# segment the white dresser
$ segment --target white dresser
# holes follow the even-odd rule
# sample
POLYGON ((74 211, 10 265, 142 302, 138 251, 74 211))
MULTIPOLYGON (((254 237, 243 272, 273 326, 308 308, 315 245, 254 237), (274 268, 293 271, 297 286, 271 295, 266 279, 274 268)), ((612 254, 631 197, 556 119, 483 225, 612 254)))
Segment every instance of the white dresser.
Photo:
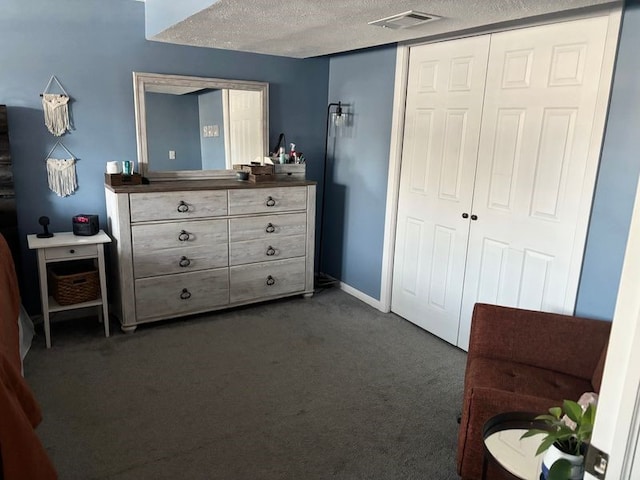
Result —
POLYGON ((123 331, 132 331, 139 324, 293 295, 313 295, 316 183, 296 180, 261 184, 243 183, 232 180, 197 180, 164 182, 132 186, 105 186, 109 233, 112 237, 111 252, 111 284, 112 312, 118 315, 123 331))

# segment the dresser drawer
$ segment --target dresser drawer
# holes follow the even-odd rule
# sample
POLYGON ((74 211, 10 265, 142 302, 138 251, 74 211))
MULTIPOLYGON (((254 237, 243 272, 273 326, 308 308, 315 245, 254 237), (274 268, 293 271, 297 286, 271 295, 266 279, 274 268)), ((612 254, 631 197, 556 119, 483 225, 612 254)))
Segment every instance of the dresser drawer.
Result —
POLYGON ((151 319, 168 318, 206 311, 227 304, 229 300, 228 268, 219 269, 157 277, 135 280, 136 317, 140 321, 151 319))
POLYGON ((307 187, 279 187, 275 188, 238 189, 229 191, 229 214, 232 215, 276 212, 302 210, 306 209, 307 191, 307 187))
POLYGON ((98 252, 97 248, 102 248, 102 244, 93 244, 91 245, 63 246, 59 247, 52 247, 44 249, 44 255, 46 260, 56 260, 61 259, 70 260, 74 258, 91 257, 97 257, 98 252))
POLYGON ((302 292, 305 288, 305 258, 300 258, 248 265, 230 267, 230 297, 231 303, 236 303, 282 295, 287 293, 302 292))
POLYGON ((136 279, 154 276, 203 270, 212 268, 227 267, 227 247, 225 243, 224 248, 218 246, 215 250, 208 248, 176 249, 153 254, 138 254, 134 255, 134 275, 136 279))
POLYGON ((132 222, 199 218, 215 216, 223 216, 227 214, 227 190, 222 190, 208 191, 161 192, 155 193, 138 193, 130 194, 130 213, 132 222))
POLYGON ((234 242, 230 243, 229 254, 229 265, 236 265, 277 260, 304 256, 306 252, 306 235, 297 235, 288 237, 278 237, 267 239, 250 240, 241 242, 234 242))
POLYGON ((271 239, 285 236, 300 235, 306 235, 306 213, 295 213, 291 214, 268 215, 255 217, 243 217, 230 219, 230 242, 260 239, 271 239))
POLYGON ((133 250, 134 274, 136 278, 173 273, 178 273, 220 267, 226 267, 228 263, 228 239, 227 220, 207 220, 203 221, 179 222, 156 224, 133 225, 131 229, 133 250))

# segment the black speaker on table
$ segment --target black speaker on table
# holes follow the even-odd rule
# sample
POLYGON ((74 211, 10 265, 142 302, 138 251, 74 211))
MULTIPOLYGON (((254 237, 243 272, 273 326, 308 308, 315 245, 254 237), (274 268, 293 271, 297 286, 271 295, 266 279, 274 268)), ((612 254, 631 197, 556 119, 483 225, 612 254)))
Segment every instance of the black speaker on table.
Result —
POLYGON ((54 236, 53 233, 49 232, 48 227, 50 221, 49 217, 45 216, 41 216, 40 218, 39 216, 38 222, 43 228, 43 232, 36 234, 37 238, 49 238, 54 236))
POLYGON ((99 231, 99 219, 98 215, 88 214, 80 214, 72 217, 73 231, 74 235, 81 236, 87 236, 96 235, 99 231))

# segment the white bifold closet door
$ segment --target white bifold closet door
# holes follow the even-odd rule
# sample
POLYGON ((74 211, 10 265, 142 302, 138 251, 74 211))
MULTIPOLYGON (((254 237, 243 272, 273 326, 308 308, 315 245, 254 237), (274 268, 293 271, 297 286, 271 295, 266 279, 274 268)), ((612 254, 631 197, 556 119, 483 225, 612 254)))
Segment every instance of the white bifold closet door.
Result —
POLYGON ((456 344, 465 270, 469 222, 468 217, 472 202, 482 114, 482 109, 490 36, 486 35, 410 48, 410 56, 398 209, 392 297, 392 311, 451 343, 456 344), (467 213, 467 219, 462 218, 463 211, 467 213))
POLYGON ((602 136, 602 127, 596 123, 596 108, 603 89, 601 73, 609 22, 608 16, 528 28, 470 38, 467 46, 460 40, 411 48, 397 226, 392 301, 393 311, 453 344, 467 350, 473 304, 482 302, 564 313, 573 313, 586 235, 586 230, 602 136), (422 100, 430 84, 437 90, 430 97, 449 98, 454 84, 464 88, 469 97, 467 105, 454 103, 434 104, 422 100), (462 83, 458 65, 465 60, 469 64, 467 81, 462 83), (484 65, 479 54, 480 45, 487 45, 484 65), (428 65, 439 65, 432 81, 427 81, 432 71, 428 65), (443 142, 443 151, 435 145, 443 142))

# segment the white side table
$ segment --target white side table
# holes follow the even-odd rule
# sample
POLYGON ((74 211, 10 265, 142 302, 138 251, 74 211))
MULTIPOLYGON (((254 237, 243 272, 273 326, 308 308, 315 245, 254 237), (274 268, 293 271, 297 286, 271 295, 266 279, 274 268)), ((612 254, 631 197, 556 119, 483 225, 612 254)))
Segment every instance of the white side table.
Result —
POLYGON ((537 414, 525 412, 508 412, 494 416, 486 422, 483 428, 484 456, 482 475, 481 479, 489 479, 487 472, 490 463, 504 474, 499 478, 503 477, 521 480, 539 480, 543 455, 536 456, 536 451, 541 442, 541 437, 535 436, 521 439, 523 434, 532 428, 546 430, 550 427, 541 420, 535 420, 537 414))
POLYGON ((28 248, 37 250, 40 288, 45 331, 46 347, 51 348, 50 319, 51 313, 67 310, 99 306, 103 307, 99 310, 99 319, 104 324, 105 336, 109 338, 109 324, 104 251, 103 243, 111 243, 110 237, 101 229, 98 234, 91 236, 77 236, 70 232, 55 233, 53 237, 47 238, 39 238, 34 234, 27 236, 28 248), (53 298, 49 296, 47 278, 47 267, 49 263, 70 261, 81 259, 97 259, 100 284, 100 298, 93 300, 70 305, 61 306, 53 298))

